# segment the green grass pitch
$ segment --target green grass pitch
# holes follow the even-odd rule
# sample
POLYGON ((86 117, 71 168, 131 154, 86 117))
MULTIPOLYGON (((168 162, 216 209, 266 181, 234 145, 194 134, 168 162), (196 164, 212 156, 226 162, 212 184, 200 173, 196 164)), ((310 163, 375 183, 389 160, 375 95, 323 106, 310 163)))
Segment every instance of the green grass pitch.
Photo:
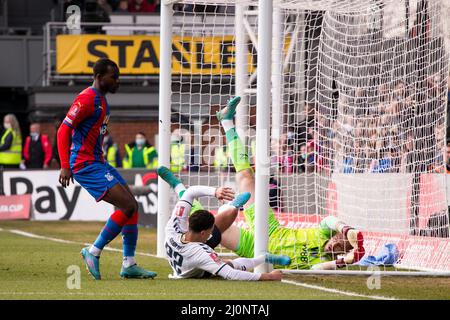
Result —
MULTIPOLYGON (((171 270, 166 260, 150 256, 156 253, 156 230, 140 228, 139 239, 137 251, 147 255, 137 254, 139 265, 159 273, 155 280, 122 280, 119 276, 121 261, 121 251, 104 251, 101 260, 102 281, 94 281, 87 273, 79 253, 84 243, 93 242, 104 224, 99 222, 80 222, 60 221, 56 222, 2 221, 0 227, 0 299, 160 299, 218 300, 237 299, 241 300, 344 299, 369 299, 382 297, 400 299, 450 299, 450 278, 381 277, 380 289, 369 290, 367 286, 367 277, 333 276, 308 276, 288 275, 284 278, 289 282, 238 282, 219 279, 205 279, 173 280, 167 278, 171 270), (66 272, 70 266, 78 266, 81 273, 80 289, 69 289, 66 285, 71 274, 66 272), (50 238, 67 240, 63 242, 48 239, 34 238, 11 232, 11 230, 18 230, 50 238)), ((121 240, 119 236, 108 247, 121 249, 121 240)))

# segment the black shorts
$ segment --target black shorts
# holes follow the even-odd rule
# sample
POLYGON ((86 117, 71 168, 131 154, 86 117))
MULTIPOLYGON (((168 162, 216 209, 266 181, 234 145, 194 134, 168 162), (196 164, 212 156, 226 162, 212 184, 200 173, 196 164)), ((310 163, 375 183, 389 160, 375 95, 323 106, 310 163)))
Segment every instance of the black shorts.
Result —
POLYGON ((211 236, 205 243, 210 247, 213 249, 214 249, 220 244, 221 240, 221 233, 219 229, 214 225, 214 227, 211 236))
POLYGON ((204 273, 200 278, 203 279, 208 279, 212 277, 213 275, 210 273, 206 271, 204 273))

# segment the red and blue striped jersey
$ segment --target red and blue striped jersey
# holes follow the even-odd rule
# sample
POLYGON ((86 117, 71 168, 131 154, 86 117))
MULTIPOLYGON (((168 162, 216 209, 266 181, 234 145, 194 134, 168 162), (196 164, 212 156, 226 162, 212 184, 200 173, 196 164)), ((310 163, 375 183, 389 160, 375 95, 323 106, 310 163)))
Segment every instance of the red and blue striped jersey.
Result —
POLYGON ((105 161, 102 150, 103 138, 106 133, 109 119, 109 105, 105 96, 93 87, 88 87, 78 95, 72 104, 63 122, 66 125, 73 129, 72 136, 72 140, 70 156, 70 169, 75 172, 94 162, 99 162, 104 163, 105 161))

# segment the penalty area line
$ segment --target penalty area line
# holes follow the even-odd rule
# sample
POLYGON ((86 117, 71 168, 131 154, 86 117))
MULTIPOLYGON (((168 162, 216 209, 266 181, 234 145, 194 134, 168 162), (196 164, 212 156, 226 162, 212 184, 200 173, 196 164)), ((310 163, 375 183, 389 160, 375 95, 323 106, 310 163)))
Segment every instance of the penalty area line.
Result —
MULTIPOLYGON (((377 296, 365 295, 352 292, 338 290, 299 282, 288 280, 283 280, 280 282, 287 284, 323 291, 340 295, 373 299, 382 300, 398 300, 395 298, 389 297, 377 296)), ((15 229, 4 229, 0 228, 0 231, 4 231, 19 235, 30 238, 45 240, 50 241, 67 244, 83 245, 85 246, 92 245, 89 243, 85 243, 50 237, 35 234, 15 229)), ((136 252, 137 255, 147 256, 160 259, 165 259, 152 254, 140 252, 136 252)), ((105 247, 104 250, 106 251, 119 252, 123 250, 115 248, 105 247)))
POLYGON ((358 297, 371 299, 380 300, 398 300, 397 298, 372 295, 366 295, 348 291, 344 291, 336 289, 333 289, 325 287, 314 285, 304 283, 288 280, 281 280, 282 284, 283 283, 304 287, 310 289, 312 289, 333 293, 340 295, 344 295, 354 297, 358 297))
MULTIPOLYGON (((26 237, 44 240, 50 241, 67 244, 73 244, 86 246, 90 246, 92 244, 90 243, 85 243, 67 240, 56 238, 39 235, 27 232, 20 230, 13 229, 9 230, 5 230, 0 228, 0 231, 5 231, 26 237)), ((155 255, 148 253, 140 252, 136 252, 136 254, 144 256, 147 256, 155 258, 163 259, 165 258, 158 257, 155 255)), ((117 252, 121 252, 124 250, 120 249, 108 247, 106 247, 102 250, 107 251, 117 252)))

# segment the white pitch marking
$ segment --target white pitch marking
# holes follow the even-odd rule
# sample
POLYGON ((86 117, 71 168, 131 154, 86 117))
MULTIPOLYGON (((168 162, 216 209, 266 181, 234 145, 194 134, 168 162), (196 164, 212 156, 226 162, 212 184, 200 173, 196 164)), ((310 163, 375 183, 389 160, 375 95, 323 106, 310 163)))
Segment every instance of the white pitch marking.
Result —
MULTIPOLYGON (((373 299, 382 300, 396 300, 396 298, 379 296, 373 296, 360 294, 352 292, 344 291, 318 286, 287 280, 282 280, 283 283, 294 285, 327 292, 343 295, 373 299)), ((90 243, 84 243, 72 241, 50 237, 43 236, 30 233, 19 230, 5 230, 0 228, 0 231, 7 231, 11 233, 21 235, 27 237, 39 239, 52 241, 61 243, 83 245, 90 245, 90 243)), ((136 252, 138 255, 148 256, 156 258, 165 259, 148 253, 136 252)), ((107 247, 103 250, 118 252, 122 252, 122 250, 114 248, 107 247)))
POLYGON ((389 297, 377 296, 365 295, 347 291, 343 291, 335 289, 328 288, 320 286, 313 285, 287 280, 282 280, 281 282, 298 286, 306 287, 306 288, 319 290, 323 291, 337 294, 341 295, 345 295, 355 297, 359 297, 372 299, 381 300, 397 300, 397 298, 389 297))
MULTIPOLYGON (((22 235, 22 236, 39 239, 62 243, 71 244, 83 245, 88 246, 92 244, 90 243, 84 243, 67 240, 50 237, 43 236, 30 233, 19 230, 12 229, 14 230, 5 230, 15 234, 22 235)), ((140 252, 136 252, 136 254, 157 258, 161 258, 155 255, 147 253, 140 252)), ((104 250, 109 251, 118 252, 122 252, 122 250, 117 248, 105 247, 104 250)))

